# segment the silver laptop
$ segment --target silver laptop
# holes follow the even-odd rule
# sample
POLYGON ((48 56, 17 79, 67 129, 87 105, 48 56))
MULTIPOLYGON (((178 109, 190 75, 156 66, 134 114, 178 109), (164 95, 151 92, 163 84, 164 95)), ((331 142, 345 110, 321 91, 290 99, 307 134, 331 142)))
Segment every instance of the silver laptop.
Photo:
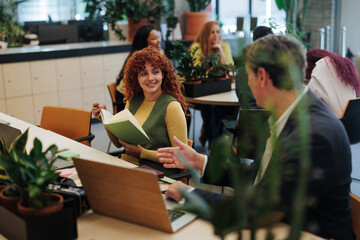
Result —
POLYGON ((178 203, 165 199, 164 195, 161 193, 157 177, 154 173, 146 170, 125 168, 120 166, 101 163, 78 158, 73 158, 74 163, 81 181, 92 210, 96 213, 145 226, 167 232, 171 233, 176 231, 196 218, 196 215, 185 212, 173 210, 178 203))

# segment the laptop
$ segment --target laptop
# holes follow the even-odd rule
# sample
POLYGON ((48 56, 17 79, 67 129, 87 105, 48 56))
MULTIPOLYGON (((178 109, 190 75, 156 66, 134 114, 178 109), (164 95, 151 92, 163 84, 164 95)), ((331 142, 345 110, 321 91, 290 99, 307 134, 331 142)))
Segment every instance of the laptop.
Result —
MULTIPOLYGON (((10 147, 11 143, 22 133, 19 129, 9 126, 9 124, 4 124, 0 123, 0 139, 4 138, 8 147, 10 147)), ((53 170, 57 170, 60 169, 73 167, 74 165, 72 161, 65 160, 58 157, 54 163, 52 167, 53 170)))
POLYGON ((174 232, 189 223, 196 218, 196 215, 186 212, 173 210, 173 208, 179 204, 173 201, 165 199, 165 196, 161 193, 157 177, 153 172, 141 169, 131 169, 113 165, 77 158, 73 158, 76 169, 84 189, 91 208, 95 213, 122 220, 159 230, 170 233, 174 232))
POLYGON ((5 123, 0 123, 0 139, 3 139, 4 137, 7 146, 10 147, 11 144, 16 138, 18 136, 22 133, 21 132, 19 129, 9 126, 11 124, 8 124, 4 122, 5 123))

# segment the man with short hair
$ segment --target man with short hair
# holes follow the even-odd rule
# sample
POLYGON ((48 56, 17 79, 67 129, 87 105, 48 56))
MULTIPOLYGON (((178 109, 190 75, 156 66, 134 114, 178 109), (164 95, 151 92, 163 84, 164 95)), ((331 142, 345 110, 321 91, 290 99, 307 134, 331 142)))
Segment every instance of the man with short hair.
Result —
MULTIPOLYGON (((291 215, 291 209, 300 174, 301 159, 302 153, 308 153, 309 166, 306 182, 306 196, 304 229, 325 238, 342 239, 353 239, 353 233, 350 212, 349 197, 351 178, 351 154, 349 141, 344 128, 341 123, 321 101, 306 87, 302 85, 306 64, 303 47, 297 40, 284 36, 269 35, 256 41, 247 48, 246 63, 246 70, 249 77, 248 83, 256 99, 257 105, 272 111, 272 116, 275 120, 272 133, 267 142, 254 183, 260 187, 266 188, 270 178, 269 173, 270 166, 276 162, 275 155, 279 158, 280 167, 279 206, 285 213, 286 219, 291 215), (299 126, 299 119, 307 125, 309 145, 304 145, 301 141, 302 130, 299 126), (275 136, 276 142, 272 141, 275 136)), ((181 167, 182 165, 173 153, 179 150, 189 161, 190 166, 197 168, 206 177, 208 173, 206 168, 207 156, 198 153, 177 140, 176 141, 180 148, 168 148, 158 149, 158 157, 160 162, 164 163, 164 167, 181 167)), ((177 182, 168 189, 166 196, 179 201, 182 197, 177 189, 190 187, 177 182)), ((201 194, 201 190, 194 191, 201 194)))

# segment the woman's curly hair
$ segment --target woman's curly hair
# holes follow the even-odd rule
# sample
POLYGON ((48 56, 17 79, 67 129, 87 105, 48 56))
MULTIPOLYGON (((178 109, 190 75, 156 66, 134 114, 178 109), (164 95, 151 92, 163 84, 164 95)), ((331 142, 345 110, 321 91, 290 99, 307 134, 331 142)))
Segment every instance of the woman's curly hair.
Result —
POLYGON ((182 93, 181 88, 182 86, 178 80, 176 75, 175 70, 165 55, 163 55, 156 49, 152 47, 148 47, 143 49, 136 52, 131 56, 126 64, 124 78, 123 80, 125 85, 125 96, 124 100, 131 100, 133 96, 143 91, 139 84, 138 79, 138 75, 140 72, 145 70, 145 66, 147 62, 151 64, 151 67, 158 68, 162 71, 163 77, 161 88, 163 93, 172 96, 180 102, 185 112, 187 111, 187 106, 185 103, 185 99, 182 93))

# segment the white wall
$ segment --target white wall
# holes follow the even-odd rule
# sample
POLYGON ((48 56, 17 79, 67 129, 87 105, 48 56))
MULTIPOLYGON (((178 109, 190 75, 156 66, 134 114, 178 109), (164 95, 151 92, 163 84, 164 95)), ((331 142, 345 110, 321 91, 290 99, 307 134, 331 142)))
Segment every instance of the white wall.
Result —
POLYGON ((355 54, 360 54, 360 26, 359 28, 360 20, 360 1, 358 0, 341 0, 340 27, 346 26, 347 30, 346 39, 346 46, 355 54))

